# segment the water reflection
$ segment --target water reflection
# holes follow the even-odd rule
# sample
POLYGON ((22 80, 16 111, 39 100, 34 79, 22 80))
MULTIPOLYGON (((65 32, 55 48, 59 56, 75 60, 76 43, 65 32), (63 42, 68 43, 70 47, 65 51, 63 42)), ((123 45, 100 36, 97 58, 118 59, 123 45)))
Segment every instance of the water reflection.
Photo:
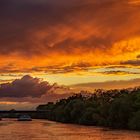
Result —
POLYGON ((2 121, 0 121, 0 140, 140 140, 140 132, 130 131, 120 131, 105 129, 104 128, 90 127, 75 125, 70 125, 57 123, 44 120, 34 120, 31 122, 19 122, 14 119, 6 119, 2 121))

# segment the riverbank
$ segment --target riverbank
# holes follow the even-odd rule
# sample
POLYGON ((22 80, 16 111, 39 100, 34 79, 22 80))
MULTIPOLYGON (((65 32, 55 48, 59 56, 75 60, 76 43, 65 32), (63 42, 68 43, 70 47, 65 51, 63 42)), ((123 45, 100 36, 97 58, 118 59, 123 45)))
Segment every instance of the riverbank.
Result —
POLYGON ((38 112, 39 111, 46 111, 46 114, 42 116, 45 119, 64 123, 79 124, 93 126, 98 126, 109 127, 115 129, 123 129, 140 130, 140 90, 139 88, 135 88, 130 90, 126 89, 120 90, 110 90, 108 91, 98 90, 92 94, 89 95, 77 94, 66 99, 62 99, 59 101, 55 103, 49 103, 45 105, 41 105, 37 107, 38 112))

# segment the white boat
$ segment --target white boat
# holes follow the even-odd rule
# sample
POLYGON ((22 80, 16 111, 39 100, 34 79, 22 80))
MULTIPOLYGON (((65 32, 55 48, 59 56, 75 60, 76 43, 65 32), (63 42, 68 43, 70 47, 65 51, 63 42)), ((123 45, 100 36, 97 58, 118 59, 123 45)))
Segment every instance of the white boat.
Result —
POLYGON ((28 115, 21 115, 18 119, 18 121, 32 121, 32 118, 28 115))

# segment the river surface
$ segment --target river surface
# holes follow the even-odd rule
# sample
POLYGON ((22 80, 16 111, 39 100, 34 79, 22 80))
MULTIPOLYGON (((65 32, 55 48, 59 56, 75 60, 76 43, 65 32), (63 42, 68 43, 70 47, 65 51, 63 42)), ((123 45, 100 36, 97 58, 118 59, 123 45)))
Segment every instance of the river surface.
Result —
POLYGON ((140 140, 140 132, 131 131, 119 130, 112 130, 103 128, 95 127, 82 126, 78 125, 64 124, 53 122, 45 120, 34 120, 30 122, 18 122, 17 120, 13 119, 5 119, 1 121, 0 122, 0 140, 140 140))

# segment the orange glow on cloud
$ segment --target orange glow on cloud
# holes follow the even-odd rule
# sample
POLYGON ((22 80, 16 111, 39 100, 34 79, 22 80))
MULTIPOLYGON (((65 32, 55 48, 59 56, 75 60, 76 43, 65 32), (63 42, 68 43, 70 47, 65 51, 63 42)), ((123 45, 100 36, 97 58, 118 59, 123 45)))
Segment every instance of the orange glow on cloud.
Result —
MULTIPOLYGON (((38 0, 4 0, 0 2, 0 80, 1 86, 0 84, 1 91, 3 95, 0 103, 0 107, 4 105, 10 106, 13 105, 17 106, 20 105, 20 101, 24 103, 25 101, 24 108, 28 104, 36 103, 48 100, 53 100, 60 97, 60 94, 46 94, 46 92, 42 93, 40 98, 33 99, 33 96, 27 94, 27 98, 23 98, 22 94, 17 92, 15 97, 11 93, 11 86, 14 92, 15 87, 20 87, 20 82, 26 83, 31 82, 34 86, 34 78, 37 77, 49 82, 52 87, 55 82, 59 85, 65 85, 70 86, 70 88, 61 88, 56 92, 61 92, 61 94, 71 91, 72 87, 75 90, 101 88, 103 87, 107 89, 114 88, 133 87, 139 85, 140 77, 140 0, 73 0, 68 1, 64 0, 38 0), (8 92, 3 91, 3 87, 8 88, 8 92)), ((32 89, 38 92, 41 89, 32 89)), ((35 87, 40 87, 37 82, 35 87)), ((30 94, 34 94, 31 90, 30 94)), ((62 97, 66 97, 65 93, 62 97)), ((58 87, 56 83, 55 88, 58 87)))
MULTIPOLYGON (((85 75, 90 74, 91 69, 94 69, 115 66, 120 67, 124 67, 124 71, 127 67, 136 68, 140 68, 140 61, 138 57, 140 54, 140 34, 139 25, 140 21, 139 0, 113 1, 105 1, 103 2, 87 0, 82 0, 80 4, 78 0, 74 0, 70 2, 60 2, 58 6, 55 0, 49 3, 41 2, 32 3, 33 1, 18 3, 20 5, 25 4, 29 5, 27 9, 23 9, 18 13, 11 13, 5 8, 4 12, 11 14, 11 18, 7 17, 3 20, 5 27, 0 27, 3 31, 0 35, 2 39, 0 41, 0 73, 3 74, 13 73, 24 74, 28 73, 33 75, 42 74, 68 74, 72 73, 85 75), (23 15, 28 20, 22 20, 23 15), (36 7, 36 4, 40 4, 40 7, 36 7), (50 3, 50 9, 46 8, 50 3), (17 19, 13 20, 15 16, 15 14, 17 19)), ((126 72, 121 71, 113 74, 116 75, 126 74, 126 72)), ((13 4, 13 9, 17 9, 16 5, 13 4)))
POLYGON ((102 66, 113 65, 119 65, 122 61, 135 60, 140 53, 140 39, 138 38, 133 38, 135 39, 126 40, 114 43, 110 48, 106 50, 98 48, 97 48, 93 50, 86 51, 87 47, 80 50, 79 49, 77 53, 75 50, 75 54, 69 54, 61 52, 52 52, 46 56, 44 55, 46 54, 42 54, 38 56, 34 56, 30 58, 23 57, 18 55, 5 56, 1 56, 1 60, 0 64, 1 70, 3 67, 3 71, 0 72, 4 74, 4 68, 8 70, 12 72, 30 72, 34 71, 38 72, 36 68, 39 68, 41 73, 41 71, 46 71, 55 68, 53 69, 62 68, 68 66, 70 67, 75 64, 75 67, 82 67, 84 68, 84 63, 90 65, 86 67, 90 67, 102 66), (83 66, 79 64, 81 63, 82 64, 83 62, 83 66))

